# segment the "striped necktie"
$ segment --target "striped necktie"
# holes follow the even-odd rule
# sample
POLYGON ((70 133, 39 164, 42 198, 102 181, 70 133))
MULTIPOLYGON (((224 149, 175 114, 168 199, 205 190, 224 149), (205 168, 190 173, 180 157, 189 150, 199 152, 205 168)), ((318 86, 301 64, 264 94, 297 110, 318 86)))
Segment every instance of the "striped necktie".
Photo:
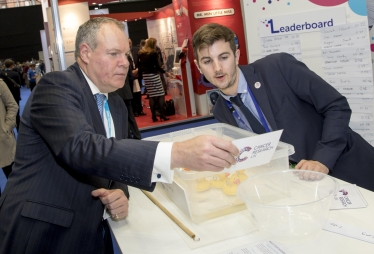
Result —
POLYGON ((104 120, 103 109, 104 101, 106 100, 106 96, 104 94, 100 94, 98 93, 94 95, 96 101, 100 114, 101 117, 104 124, 104 120))

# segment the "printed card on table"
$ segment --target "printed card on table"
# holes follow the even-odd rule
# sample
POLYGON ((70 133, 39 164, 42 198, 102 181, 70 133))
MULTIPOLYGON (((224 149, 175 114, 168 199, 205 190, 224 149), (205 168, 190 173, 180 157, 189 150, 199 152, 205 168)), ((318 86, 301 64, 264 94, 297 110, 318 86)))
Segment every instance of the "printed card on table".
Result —
POLYGON ((335 196, 330 206, 330 209, 340 209, 359 208, 365 208, 367 207, 367 203, 365 199, 363 197, 358 188, 355 184, 342 184, 339 186, 339 190, 335 196))
POLYGON ((274 241, 268 240, 264 240, 266 241, 260 241, 252 243, 220 253, 221 254, 292 254, 292 252, 285 247, 285 246, 280 243, 274 241))
POLYGON ((368 242, 374 244, 374 231, 371 231, 366 229, 360 228, 335 221, 333 221, 327 220, 323 228, 323 230, 329 231, 349 237, 368 242))
POLYGON ((234 171, 253 167, 269 163, 272 158, 275 151, 277 147, 281 135, 284 130, 275 131, 259 135, 232 141, 233 144, 239 149, 240 153, 236 160, 237 160, 236 164, 227 169, 223 170, 226 172, 230 172, 234 171))

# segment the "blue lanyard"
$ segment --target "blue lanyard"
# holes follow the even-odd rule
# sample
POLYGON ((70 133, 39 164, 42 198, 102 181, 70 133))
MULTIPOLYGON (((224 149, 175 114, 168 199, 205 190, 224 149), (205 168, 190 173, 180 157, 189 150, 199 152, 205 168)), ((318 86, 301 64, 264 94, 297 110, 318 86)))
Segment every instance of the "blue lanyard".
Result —
MULTIPOLYGON (((270 129, 260 108, 248 85, 247 84, 248 91, 254 104, 259 117, 262 124, 265 129, 266 132, 270 132, 270 129)), ((249 125, 244 122, 243 120, 238 114, 234 108, 231 102, 227 100, 225 100, 226 103, 230 111, 231 111, 235 118, 236 118, 245 125, 248 129, 252 129, 249 125)))
POLYGON ((110 111, 109 108, 108 101, 107 98, 104 102, 104 108, 107 121, 108 125, 108 129, 107 138, 113 137, 112 136, 111 119, 110 111))

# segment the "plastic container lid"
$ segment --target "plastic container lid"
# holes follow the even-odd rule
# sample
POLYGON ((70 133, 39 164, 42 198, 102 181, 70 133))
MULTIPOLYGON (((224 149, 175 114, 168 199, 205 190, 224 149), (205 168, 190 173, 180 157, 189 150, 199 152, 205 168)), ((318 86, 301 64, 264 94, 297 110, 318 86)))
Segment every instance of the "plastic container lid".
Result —
MULTIPOLYGON (((226 140, 234 140, 259 135, 252 132, 235 127, 227 124, 221 123, 215 123, 217 124, 212 124, 178 131, 146 138, 144 140, 152 141, 173 142, 183 141, 202 135, 209 135, 218 137, 222 138, 226 140)), ((204 171, 200 172, 194 171, 187 171, 182 168, 174 169, 175 173, 180 179, 185 180, 192 180, 217 174, 217 172, 204 171)), ((279 141, 278 145, 271 160, 273 160, 292 155, 295 151, 293 146, 289 144, 279 141)))

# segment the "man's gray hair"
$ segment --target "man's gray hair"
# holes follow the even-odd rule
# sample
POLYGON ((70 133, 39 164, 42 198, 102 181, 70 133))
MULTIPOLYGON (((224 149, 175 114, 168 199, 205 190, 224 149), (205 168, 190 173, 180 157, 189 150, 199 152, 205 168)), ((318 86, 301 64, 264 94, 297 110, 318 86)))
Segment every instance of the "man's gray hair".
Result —
POLYGON ((125 28, 124 24, 115 19, 110 18, 106 17, 100 17, 96 18, 90 19, 80 26, 77 33, 75 45, 75 59, 78 59, 80 56, 80 45, 84 43, 87 43, 92 50, 95 50, 97 46, 97 35, 100 29, 103 24, 108 24, 110 23, 115 25, 121 30, 125 32, 125 28))

